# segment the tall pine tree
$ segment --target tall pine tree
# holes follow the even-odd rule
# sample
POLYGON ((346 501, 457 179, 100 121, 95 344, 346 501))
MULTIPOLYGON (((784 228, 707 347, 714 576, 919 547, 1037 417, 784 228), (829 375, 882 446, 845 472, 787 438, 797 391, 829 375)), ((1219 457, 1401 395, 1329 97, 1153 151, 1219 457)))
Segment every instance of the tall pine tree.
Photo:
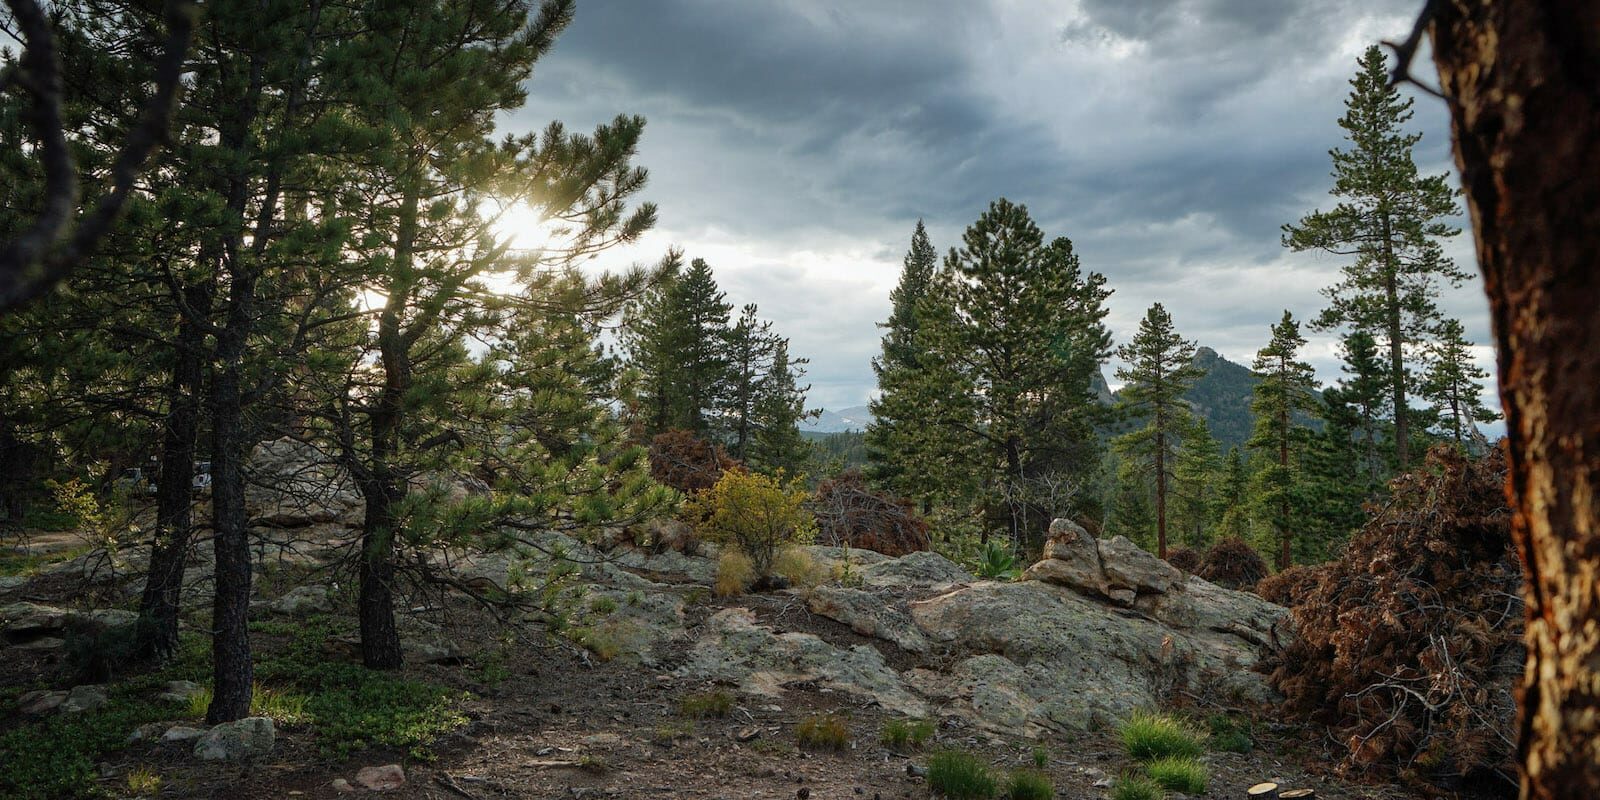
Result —
POLYGON ((1247 445, 1267 456, 1264 467, 1257 475, 1257 499, 1266 511, 1278 544, 1277 569, 1285 569, 1293 563, 1293 534, 1301 525, 1296 506, 1297 489, 1303 481, 1301 462, 1311 429, 1299 421, 1300 415, 1316 412, 1317 405, 1313 394, 1315 383, 1312 367, 1299 359, 1299 352, 1306 342, 1290 312, 1286 310, 1279 322, 1271 326, 1271 340, 1257 355, 1252 367, 1261 378, 1254 388, 1251 410, 1255 418, 1255 429, 1247 445))
POLYGON ((1440 327, 1437 339, 1427 345, 1428 365, 1420 386, 1420 393, 1432 406, 1444 433, 1452 438, 1459 447, 1478 437, 1476 425, 1497 420, 1499 415, 1485 406, 1482 400, 1483 384, 1489 377, 1488 372, 1477 366, 1472 357, 1470 342, 1466 340, 1463 327, 1457 319, 1447 319, 1440 327))
POLYGON ((1319 250, 1355 259, 1343 268, 1342 280, 1324 290, 1331 303, 1315 321, 1317 329, 1343 327, 1370 334, 1385 345, 1387 362, 1383 378, 1394 412, 1396 456, 1400 469, 1409 468, 1411 429, 1409 399, 1414 390, 1407 366, 1417 344, 1428 337, 1438 321, 1436 301, 1439 280, 1458 286, 1467 276, 1442 254, 1439 240, 1460 233, 1442 219, 1459 212, 1446 175, 1419 176, 1411 151, 1422 135, 1405 133, 1403 127, 1412 118, 1412 99, 1403 99, 1391 81, 1382 51, 1374 44, 1361 56, 1341 124, 1350 148, 1332 150, 1334 186, 1330 193, 1341 200, 1331 211, 1313 211, 1296 224, 1284 225, 1283 244, 1296 251, 1319 250))
POLYGON ((1195 423, 1182 397, 1203 373, 1193 364, 1196 343, 1182 338, 1174 328, 1171 315, 1157 302, 1148 311, 1132 341, 1116 349, 1118 357, 1127 362, 1127 366, 1118 368, 1117 377, 1126 382, 1121 394, 1120 408, 1144 419, 1144 427, 1118 438, 1115 443, 1126 459, 1139 465, 1154 480, 1157 555, 1166 559, 1168 540, 1168 490, 1176 464, 1176 451, 1182 437, 1195 423))
POLYGON ((938 266, 938 255, 927 235, 923 222, 918 220, 897 286, 890 293, 892 308, 889 320, 878 325, 885 330, 881 344, 881 354, 871 362, 880 392, 868 403, 873 419, 864 434, 869 463, 866 473, 875 483, 899 495, 919 499, 927 512, 933 496, 927 489, 935 482, 928 475, 927 462, 918 452, 919 438, 916 421, 925 409, 919 409, 915 383, 924 376, 926 339, 919 339, 919 308, 933 283, 938 266))

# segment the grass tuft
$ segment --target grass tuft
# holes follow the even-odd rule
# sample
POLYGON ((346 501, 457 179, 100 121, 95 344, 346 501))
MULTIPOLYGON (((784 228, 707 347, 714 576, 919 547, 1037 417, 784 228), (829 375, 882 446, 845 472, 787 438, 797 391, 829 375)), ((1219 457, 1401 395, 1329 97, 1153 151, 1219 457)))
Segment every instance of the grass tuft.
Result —
POLYGON ((1146 767, 1149 777, 1166 789, 1185 794, 1204 794, 1209 778, 1209 770, 1206 765, 1193 758, 1187 757, 1169 757, 1151 761, 1146 767))
POLYGON ((1174 717, 1136 710, 1121 727, 1120 732, 1125 751, 1131 757, 1141 762, 1170 757, 1198 757, 1202 752, 1202 735, 1186 723, 1174 717))
POLYGON ((1111 787, 1110 800, 1163 800, 1165 793, 1161 786, 1149 778, 1144 776, 1124 774, 1111 787))
POLYGON ((849 728, 845 718, 836 714, 821 714, 805 718, 796 726, 796 738, 799 746, 806 749, 839 751, 848 747, 850 740, 849 728))
POLYGON ((1054 787, 1049 777, 1040 772, 1029 770, 1017 770, 1010 774, 1003 797, 1009 800, 1051 800, 1054 796, 1054 787))
POLYGON ((933 793, 954 800, 981 800, 994 797, 997 791, 997 782, 993 773, 985 762, 973 755, 958 751, 946 751, 934 754, 929 758, 927 777, 928 784, 933 793))
POLYGON ((924 720, 905 720, 895 719, 885 723, 880 735, 880 743, 896 751, 919 749, 932 738, 936 728, 931 722, 924 720))
POLYGON ((719 718, 726 717, 731 711, 734 705, 733 698, 729 693, 721 691, 693 694, 682 699, 679 704, 679 710, 682 715, 689 718, 706 718, 710 717, 719 718))

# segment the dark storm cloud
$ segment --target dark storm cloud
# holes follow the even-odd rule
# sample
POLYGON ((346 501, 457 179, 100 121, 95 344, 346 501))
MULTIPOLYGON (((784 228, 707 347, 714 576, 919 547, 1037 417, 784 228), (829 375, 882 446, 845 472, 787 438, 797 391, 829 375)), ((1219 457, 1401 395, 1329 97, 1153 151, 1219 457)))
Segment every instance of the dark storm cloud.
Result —
MULTIPOLYGON (((996 196, 1026 203, 1047 234, 1071 236, 1088 267, 1106 273, 1115 289, 1112 323, 1123 340, 1150 301, 1165 300, 1188 335, 1246 361, 1286 303, 1307 317, 1320 305, 1316 288, 1332 281, 1338 261, 1288 257, 1278 242, 1279 226, 1328 201, 1328 148, 1341 144, 1337 125, 1356 53, 1377 38, 1403 35, 1418 4, 1412 0, 1082 0, 1078 2, 865 0, 584 0, 574 23, 534 75, 528 107, 508 122, 511 128, 534 128, 555 117, 581 129, 625 111, 650 119, 638 161, 652 170, 648 197, 661 205, 661 229, 645 247, 674 243, 710 260, 734 303, 756 302, 812 361, 813 401, 834 407, 863 403, 873 383, 869 365, 912 223, 923 216, 941 252, 996 196)), ((1444 109, 1424 98, 1414 125, 1427 134, 1417 160, 1431 173, 1447 165, 1444 109)), ((1445 303, 1481 332, 1482 305, 1463 293, 1445 303)))

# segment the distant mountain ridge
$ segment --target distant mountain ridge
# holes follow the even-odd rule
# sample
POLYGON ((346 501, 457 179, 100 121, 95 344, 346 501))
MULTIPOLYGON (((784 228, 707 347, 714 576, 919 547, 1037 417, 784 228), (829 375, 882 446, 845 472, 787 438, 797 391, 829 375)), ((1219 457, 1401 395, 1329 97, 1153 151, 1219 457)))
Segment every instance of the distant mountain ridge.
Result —
MULTIPOLYGON (((1254 424, 1254 417, 1249 408, 1255 386, 1261 379, 1248 367, 1229 360, 1211 348, 1202 346, 1196 349, 1193 362, 1205 372, 1184 396, 1195 413, 1205 419, 1210 431, 1224 449, 1243 445, 1250 437, 1254 424)), ((808 433, 823 434, 865 430, 874 418, 868 406, 863 405, 833 411, 824 410, 819 418, 802 423, 801 430, 808 433)), ((1091 389, 1102 404, 1110 405, 1117 400, 1116 393, 1112 392, 1103 374, 1096 372, 1092 378, 1091 389)))

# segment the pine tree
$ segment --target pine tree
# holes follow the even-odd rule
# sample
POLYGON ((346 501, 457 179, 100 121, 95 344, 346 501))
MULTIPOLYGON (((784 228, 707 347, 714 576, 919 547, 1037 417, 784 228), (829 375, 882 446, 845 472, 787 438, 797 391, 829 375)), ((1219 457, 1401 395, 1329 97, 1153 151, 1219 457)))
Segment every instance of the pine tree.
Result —
POLYGON ((1220 521, 1224 506, 1220 490, 1222 467, 1219 444, 1209 431, 1204 420, 1196 419, 1177 453, 1173 487, 1172 527, 1177 530, 1180 543, 1191 548, 1202 549, 1210 543, 1211 535, 1220 521))
POLYGON ((1213 539, 1236 538, 1248 541, 1251 537, 1253 522, 1253 506, 1250 485, 1250 472, 1240 447, 1230 449, 1223 472, 1219 501, 1221 513, 1213 539))
POLYGON ((651 435, 674 429, 684 429, 703 439, 723 439, 731 385, 729 314, 732 310, 706 261, 696 258, 687 270, 673 273, 659 288, 632 306, 626 316, 624 342, 630 364, 641 373, 642 402, 649 421, 646 432, 651 435))
POLYGON ((1000 198, 963 235, 963 248, 951 250, 919 310, 918 339, 927 341, 927 365, 918 381, 920 392, 913 406, 923 410, 905 424, 929 428, 943 452, 924 450, 923 457, 961 466, 985 487, 985 496, 1000 499, 1004 508, 989 508, 990 521, 1004 524, 1015 543, 1038 544, 1048 523, 1045 506, 1063 503, 1060 489, 1083 485, 1097 464, 1099 444, 1093 427, 1100 410, 1090 391, 1090 379, 1108 354, 1111 340, 1104 326, 1104 277, 1095 272, 1085 275, 1069 240, 1061 237, 1047 243, 1024 207, 1000 198))
POLYGON ((888 320, 878 325, 885 330, 881 344, 881 354, 871 362, 880 392, 868 402, 874 419, 867 427, 865 438, 869 462, 866 473, 874 482, 897 494, 921 499, 924 512, 930 510, 931 495, 927 490, 933 483, 926 468, 926 460, 917 450, 916 421, 924 410, 917 407, 917 393, 913 386, 924 369, 924 338, 920 340, 918 310, 933 283, 938 266, 938 256, 927 235, 923 222, 919 220, 913 233, 910 248, 904 258, 899 282, 890 295, 892 310, 888 320))
POLYGON ((1313 393, 1315 385, 1313 368, 1299 359, 1299 352, 1306 342, 1290 312, 1286 310, 1280 322, 1271 326, 1272 337, 1268 345, 1259 351, 1252 366, 1262 379, 1254 386, 1251 410, 1255 417, 1255 429, 1247 446, 1262 452, 1267 458, 1266 466, 1257 474, 1257 499, 1266 510, 1278 543, 1277 569, 1285 569, 1293 563, 1292 539, 1301 522, 1295 503, 1298 487, 1303 481, 1301 462, 1310 430, 1298 420, 1299 415, 1315 412, 1317 406, 1313 393))
POLYGON ((730 454, 741 461, 748 460, 752 442, 760 426, 757 407, 763 396, 763 384, 776 374, 775 359, 780 340, 773 332, 771 323, 757 318, 757 305, 751 303, 744 306, 738 320, 725 334, 725 359, 728 371, 726 379, 725 403, 721 416, 727 429, 726 443, 730 454))
POLYGON ((1477 436, 1477 424, 1492 422, 1500 417, 1482 403, 1482 387, 1489 374, 1474 363, 1471 352, 1471 343, 1465 339, 1463 326, 1457 319, 1447 319, 1440 327, 1437 339, 1427 346, 1429 363, 1420 386, 1420 394, 1431 403, 1446 434, 1452 437, 1459 447, 1477 436))
POLYGON ((791 476, 798 475, 811 456, 812 449, 801 434, 798 425, 800 421, 816 413, 805 408, 805 394, 809 387, 797 384, 804 373, 805 359, 790 359, 788 352, 788 340, 776 337, 769 373, 761 383, 754 409, 755 431, 751 449, 751 462, 759 468, 770 473, 781 471, 791 476))
POLYGON ((1361 462, 1370 481, 1379 481, 1389 472, 1385 466, 1388 460, 1384 453, 1385 423, 1390 401, 1386 391, 1385 366, 1378 353, 1376 342, 1371 335, 1361 331, 1354 331, 1344 337, 1341 343, 1343 362, 1340 370, 1348 377, 1340 381, 1337 395, 1341 405, 1351 408, 1355 412, 1357 424, 1349 430, 1361 453, 1361 462))
POLYGON ((1168 545, 1167 512, 1168 491, 1180 438, 1194 423, 1182 396, 1203 373, 1193 364, 1195 343, 1182 338, 1173 327, 1172 318, 1159 302, 1148 310, 1132 342, 1117 348, 1117 355, 1128 364, 1117 369, 1117 377, 1125 382, 1120 403, 1122 410, 1145 418, 1144 428, 1117 438, 1116 447, 1131 461, 1135 461, 1152 476, 1155 485, 1156 539, 1158 556, 1165 559, 1168 545))
POLYGON ((1107 502, 1106 536, 1122 535, 1147 549, 1154 544, 1152 534, 1156 524, 1150 477, 1138 464, 1128 459, 1116 458, 1111 465, 1112 475, 1110 496, 1107 502))
POLYGON ((1441 219, 1458 213, 1447 175, 1419 176, 1411 152, 1422 135, 1404 133, 1403 126, 1412 118, 1412 99, 1403 99, 1390 79, 1383 55, 1375 44, 1361 56, 1341 124, 1351 148, 1331 150, 1335 183, 1331 193, 1342 200, 1332 211, 1317 211, 1284 228, 1283 244, 1298 252, 1313 249, 1356 258, 1343 268, 1341 281, 1323 290, 1331 304, 1314 322, 1318 330, 1342 326, 1371 335, 1387 347, 1387 367, 1382 376, 1394 413, 1396 456, 1401 469, 1409 468, 1411 428, 1408 400, 1414 389, 1406 366, 1414 345, 1428 337, 1439 319, 1435 302, 1440 280, 1456 285, 1468 277, 1444 256, 1438 240, 1460 233, 1441 219))

